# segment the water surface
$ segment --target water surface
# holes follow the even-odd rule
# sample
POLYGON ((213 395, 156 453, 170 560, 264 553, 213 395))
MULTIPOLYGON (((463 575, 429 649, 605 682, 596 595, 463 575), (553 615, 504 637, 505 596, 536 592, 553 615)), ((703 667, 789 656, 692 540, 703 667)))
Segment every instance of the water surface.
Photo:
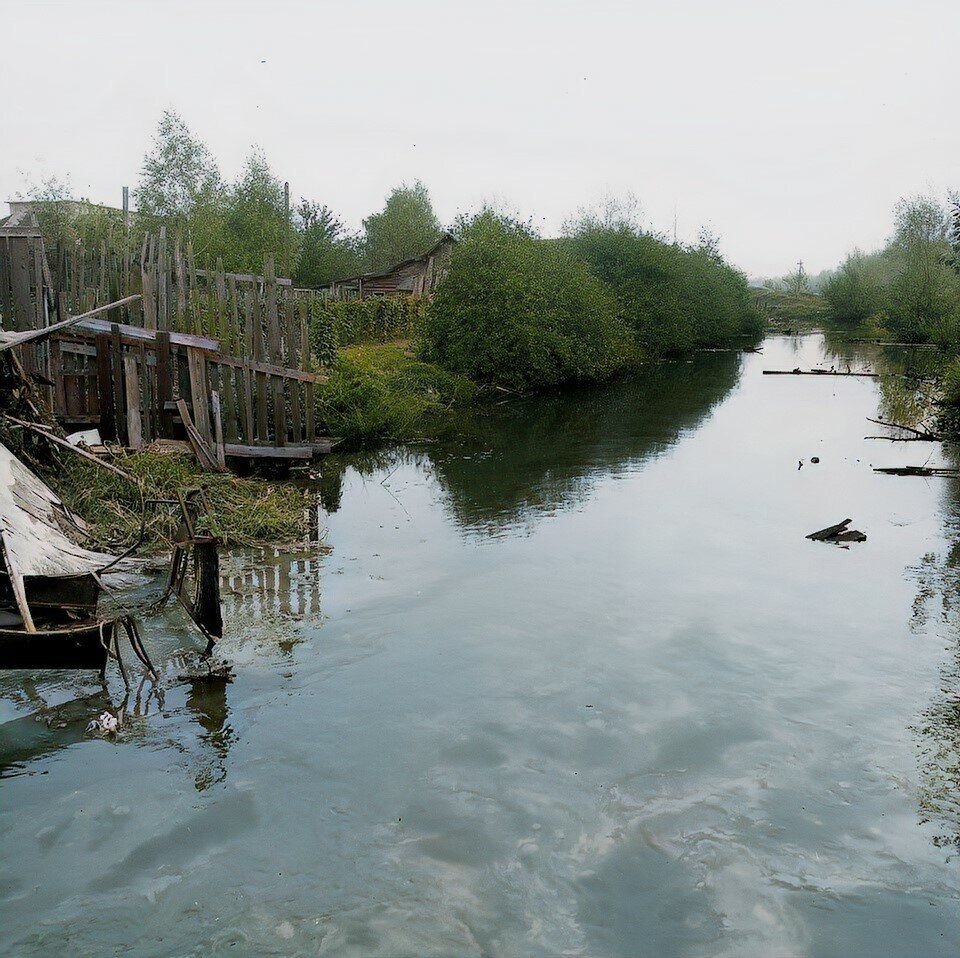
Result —
POLYGON ((873 417, 903 381, 761 376, 765 368, 889 362, 868 350, 827 349, 820 336, 768 339, 763 354, 710 353, 658 367, 638 382, 502 406, 464 419, 461 438, 326 462, 322 491, 329 553, 233 554, 223 565, 228 634, 219 649, 236 674, 228 686, 181 682, 174 650, 199 644, 175 614, 150 621, 146 636, 166 672, 161 694, 144 686, 116 742, 83 734, 88 718, 121 699, 115 681, 106 694, 83 674, 12 673, 0 679, 1 952, 20 955, 176 954, 810 956, 955 955, 960 948, 958 882, 960 701, 955 613, 960 505, 956 482, 877 476, 870 465, 944 460, 931 445, 865 441, 873 417), (869 541, 846 549, 804 540, 805 533, 850 516, 869 541))

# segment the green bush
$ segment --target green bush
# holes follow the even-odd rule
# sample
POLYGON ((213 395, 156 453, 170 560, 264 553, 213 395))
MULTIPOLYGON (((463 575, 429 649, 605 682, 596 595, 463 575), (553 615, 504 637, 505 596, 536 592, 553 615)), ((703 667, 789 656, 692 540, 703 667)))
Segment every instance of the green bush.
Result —
POLYGON ((583 259, 616 296, 621 319, 633 329, 642 348, 652 354, 678 353, 698 347, 716 345, 738 335, 758 336, 762 328, 761 320, 744 275, 727 264, 717 252, 713 241, 691 248, 666 243, 654 236, 643 233, 628 223, 608 225, 588 217, 576 224, 565 244, 583 259))
POLYGON ((633 353, 632 338, 617 317, 615 301, 581 261, 555 242, 540 240, 526 227, 485 210, 463 225, 461 238, 451 257, 449 272, 430 303, 423 338, 424 356, 476 381, 521 390, 537 389, 607 377, 626 363, 633 353))
POLYGON ((383 439, 404 440, 423 434, 435 416, 454 406, 471 401, 475 387, 469 380, 411 356, 400 346, 392 344, 380 345, 367 344, 345 350, 336 360, 329 379, 317 391, 317 417, 321 428, 328 433, 350 440, 383 439))
POLYGON ((335 363, 337 348, 369 342, 383 342, 414 337, 424 321, 426 301, 419 297, 377 298, 347 301, 314 301, 311 307, 311 343, 313 351, 321 365, 328 366, 335 363))
POLYGON ((829 306, 831 319, 845 326, 859 326, 880 312, 884 308, 886 300, 881 263, 878 256, 866 256, 856 250, 845 261, 823 284, 822 294, 829 306))

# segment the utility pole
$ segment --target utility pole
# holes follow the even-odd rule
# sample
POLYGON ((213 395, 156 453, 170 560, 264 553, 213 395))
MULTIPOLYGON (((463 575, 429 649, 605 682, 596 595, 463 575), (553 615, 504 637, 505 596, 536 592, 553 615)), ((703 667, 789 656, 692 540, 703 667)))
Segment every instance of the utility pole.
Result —
POLYGON ((291 228, 290 215, 290 186, 289 181, 284 181, 284 201, 285 221, 284 244, 284 276, 289 278, 291 274, 290 237, 291 228))

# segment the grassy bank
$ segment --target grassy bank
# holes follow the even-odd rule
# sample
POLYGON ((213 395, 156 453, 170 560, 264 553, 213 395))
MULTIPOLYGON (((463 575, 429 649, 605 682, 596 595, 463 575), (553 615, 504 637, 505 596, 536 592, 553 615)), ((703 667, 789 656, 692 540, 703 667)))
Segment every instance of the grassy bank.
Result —
POLYGON ((805 332, 823 328, 830 319, 830 309, 828 303, 820 296, 809 293, 794 293, 770 289, 754 289, 753 297, 756 308, 767 328, 774 332, 784 333, 805 332))

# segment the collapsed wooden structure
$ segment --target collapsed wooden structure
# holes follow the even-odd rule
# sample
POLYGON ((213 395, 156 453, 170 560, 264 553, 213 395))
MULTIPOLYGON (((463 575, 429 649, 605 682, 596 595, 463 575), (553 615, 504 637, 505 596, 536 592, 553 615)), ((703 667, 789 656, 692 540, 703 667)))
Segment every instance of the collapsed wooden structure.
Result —
POLYGON ((334 281, 329 287, 329 297, 336 300, 362 299, 377 297, 396 297, 410 295, 431 295, 446 274, 451 252, 457 241, 450 233, 443 233, 435 244, 419 256, 407 259, 388 268, 334 281))
POLYGON ((23 368, 46 388, 48 402, 57 420, 68 429, 97 427, 102 438, 136 448, 153 440, 182 438, 186 427, 180 411, 184 402, 199 436, 222 460, 230 457, 304 459, 328 447, 315 432, 314 389, 325 377, 312 369, 309 338, 310 308, 321 292, 295 289, 289 279, 276 277, 272 260, 266 260, 262 274, 241 274, 196 268, 192 251, 168 240, 164 228, 144 238, 139 251, 124 242, 112 247, 105 239, 97 251, 63 243, 48 251, 35 214, 25 211, 0 224, 0 324, 7 335, 38 330, 116 300, 123 303, 119 317, 90 316, 36 343, 26 342, 17 348, 23 368))

